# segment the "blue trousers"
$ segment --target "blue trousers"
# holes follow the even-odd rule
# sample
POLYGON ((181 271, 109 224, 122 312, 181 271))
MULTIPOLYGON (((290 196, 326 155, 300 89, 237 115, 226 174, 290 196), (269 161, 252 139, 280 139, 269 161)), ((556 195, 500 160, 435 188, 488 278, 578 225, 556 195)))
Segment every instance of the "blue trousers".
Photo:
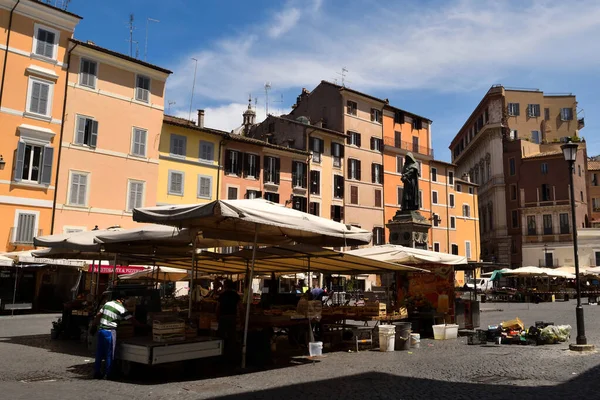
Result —
POLYGON ((110 377, 116 342, 116 330, 111 330, 99 329, 97 333, 97 343, 95 363, 95 374, 101 374, 101 368, 102 360, 105 359, 105 375, 110 377))

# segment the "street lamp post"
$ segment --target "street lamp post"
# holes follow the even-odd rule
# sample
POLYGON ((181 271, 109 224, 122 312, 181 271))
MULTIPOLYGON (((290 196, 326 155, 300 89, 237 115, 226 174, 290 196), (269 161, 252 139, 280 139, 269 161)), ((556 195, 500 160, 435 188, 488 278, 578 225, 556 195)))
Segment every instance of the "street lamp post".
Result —
POLYGON ((574 261, 576 280, 576 293, 577 297, 576 316, 577 333, 576 342, 577 346, 587 346, 587 339, 585 335, 584 313, 581 303, 581 292, 579 268, 577 233, 577 224, 575 210, 575 200, 574 181, 573 177, 575 172, 574 166, 577 156, 578 143, 567 142, 561 146, 565 160, 567 161, 569 168, 570 190, 570 201, 572 221, 572 233, 574 257, 574 261))

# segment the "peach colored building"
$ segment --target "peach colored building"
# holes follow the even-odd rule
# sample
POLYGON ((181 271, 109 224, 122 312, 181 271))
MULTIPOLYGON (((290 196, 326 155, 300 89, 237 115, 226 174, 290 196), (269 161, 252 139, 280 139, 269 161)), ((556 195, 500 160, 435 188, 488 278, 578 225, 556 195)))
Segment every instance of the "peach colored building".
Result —
POLYGON ((33 236, 50 233, 61 127, 65 94, 66 66, 68 62, 67 49, 74 30, 81 17, 37 1, 27 0, 0 0, 0 63, 2 67, 0 80, 0 168, 0 204, 0 251, 20 250, 32 246, 33 236))
POLYGON ((134 225, 131 212, 133 208, 156 205, 159 153, 158 148, 163 119, 165 84, 170 71, 98 46, 90 42, 71 40, 66 109, 61 135, 60 163, 56 187, 57 192, 53 227, 55 233, 92 229, 96 226, 103 228, 117 225, 128 228, 134 225))

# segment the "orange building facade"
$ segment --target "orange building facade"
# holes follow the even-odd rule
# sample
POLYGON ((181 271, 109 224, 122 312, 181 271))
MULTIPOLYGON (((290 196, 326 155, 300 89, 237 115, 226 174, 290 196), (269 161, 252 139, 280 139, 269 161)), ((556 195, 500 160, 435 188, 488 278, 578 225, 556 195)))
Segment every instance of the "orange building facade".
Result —
POLYGON ((50 233, 61 127, 64 107, 67 57, 67 49, 74 30, 81 18, 75 15, 37 1, 25 0, 18 2, 11 0, 0 0, 0 42, 2 46, 0 53, 1 76, 0 107, 0 170, 0 250, 11 251, 25 249, 32 246, 34 236, 50 233))

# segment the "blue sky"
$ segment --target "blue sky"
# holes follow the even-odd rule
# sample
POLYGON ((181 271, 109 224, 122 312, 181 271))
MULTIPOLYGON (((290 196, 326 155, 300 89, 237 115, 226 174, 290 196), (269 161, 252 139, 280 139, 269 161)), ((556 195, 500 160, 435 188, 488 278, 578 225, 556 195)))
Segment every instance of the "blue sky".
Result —
POLYGON ((554 0, 401 0, 392 2, 345 0, 232 1, 228 0, 106 0, 102 1, 72 0, 68 9, 84 17, 74 36, 123 53, 129 53, 127 21, 131 12, 135 17, 134 40, 139 41, 139 57, 143 59, 147 17, 161 21, 150 24, 148 32, 148 61, 175 71, 168 81, 166 100, 173 103, 169 113, 188 117, 195 58, 199 60, 193 109, 205 108, 207 126, 229 130, 241 124, 241 114, 246 106, 249 93, 256 99, 258 117, 265 115, 265 82, 271 83, 269 112, 277 114, 288 111, 303 87, 311 90, 322 80, 340 79, 341 67, 347 67, 347 86, 390 100, 391 104, 432 119, 435 157, 449 162, 448 144, 490 86, 499 83, 509 87, 538 88, 546 92, 575 93, 579 104, 579 117, 586 116, 586 126, 582 133, 588 144, 588 155, 600 154, 599 124, 595 116, 600 106, 600 3, 596 0, 576 0, 569 2, 554 0))

